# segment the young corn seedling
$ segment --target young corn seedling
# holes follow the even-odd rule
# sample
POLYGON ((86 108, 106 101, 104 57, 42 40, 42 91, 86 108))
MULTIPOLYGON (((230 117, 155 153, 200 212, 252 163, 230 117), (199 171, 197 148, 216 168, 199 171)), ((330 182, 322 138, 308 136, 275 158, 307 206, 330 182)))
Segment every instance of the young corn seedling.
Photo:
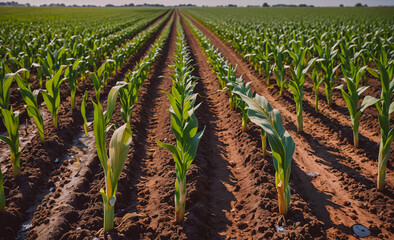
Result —
POLYGON ((120 90, 119 95, 120 93, 121 112, 122 118, 125 123, 130 121, 135 102, 137 103, 139 90, 142 85, 144 79, 146 79, 148 72, 144 71, 144 68, 147 66, 145 61, 145 63, 138 63, 136 67, 137 70, 129 73, 126 77, 124 82, 118 83, 118 85, 124 85, 120 90))
POLYGON ((368 86, 359 87, 359 84, 362 77, 367 66, 362 67, 356 66, 352 61, 350 64, 350 70, 347 70, 342 64, 342 70, 344 77, 342 80, 346 82, 347 90, 345 90, 344 85, 337 86, 336 88, 341 90, 344 99, 347 105, 351 119, 352 126, 353 130, 353 144, 357 149, 359 145, 359 136, 358 131, 360 122, 360 118, 363 111, 368 107, 374 103, 369 104, 365 104, 358 108, 358 104, 360 97, 360 95, 370 87, 368 86))
POLYGON ((9 68, 3 62, 0 68, 0 107, 5 109, 9 109, 9 101, 10 97, 12 80, 17 76, 18 76, 21 81, 22 83, 23 81, 23 86, 27 86, 20 76, 18 75, 27 71, 29 71, 25 69, 21 69, 15 72, 16 73, 11 73, 9 68))
POLYGON ((331 106, 332 104, 332 92, 334 88, 335 81, 335 77, 337 70, 340 66, 341 65, 336 65, 336 58, 338 51, 338 49, 334 49, 337 47, 338 43, 331 48, 327 46, 322 47, 317 45, 315 46, 319 53, 321 59, 321 68, 323 69, 324 73, 324 77, 323 81, 325 85, 325 89, 327 101, 328 105, 331 106))
POLYGON ((5 210, 5 205, 6 205, 4 189, 4 179, 1 168, 0 169, 0 212, 6 211, 5 210))
POLYGON ((170 103, 171 125, 171 129, 176 138, 176 145, 168 144, 156 141, 158 145, 168 150, 172 153, 175 164, 176 175, 175 188, 175 217, 177 224, 183 220, 185 212, 186 196, 187 191, 186 186, 186 174, 188 169, 195 158, 199 142, 203 134, 204 130, 198 132, 198 121, 194 113, 198 107, 194 106, 196 100, 197 94, 193 94, 193 90, 195 86, 194 78, 191 74, 193 68, 189 67, 190 59, 189 53, 186 47, 182 32, 178 28, 178 42, 176 50, 176 56, 175 73, 172 77, 173 84, 172 89, 172 94, 166 93, 170 103))
POLYGON ((315 103, 315 112, 318 113, 319 113, 318 99, 319 93, 319 88, 322 83, 323 83, 324 79, 321 74, 320 71, 320 63, 318 63, 319 58, 318 60, 315 61, 314 67, 311 75, 309 75, 312 80, 313 84, 314 95, 315 103))
POLYGON ((276 77, 276 81, 278 86, 280 90, 280 96, 282 96, 284 87, 286 83, 284 78, 285 76, 285 65, 283 64, 284 58, 284 56, 287 51, 288 50, 283 50, 283 46, 279 47, 278 45, 274 56, 275 58, 275 64, 273 67, 273 71, 276 77))
POLYGON ((60 67, 60 68, 51 79, 46 82, 46 89, 42 91, 43 98, 47 107, 51 114, 53 121, 53 125, 56 130, 58 122, 58 118, 57 114, 60 106, 60 88, 61 84, 65 81, 65 79, 61 79, 61 76, 63 71, 67 66, 64 65, 60 67))
POLYGON ((104 231, 107 232, 113 229, 114 225, 114 210, 116 199, 116 193, 118 181, 120 174, 123 170, 129 149, 129 146, 132 140, 131 130, 129 123, 126 123, 123 125, 114 132, 110 141, 109 152, 109 157, 107 161, 106 166, 103 165, 106 185, 105 190, 103 189, 100 190, 103 199, 104 209, 104 231))
POLYGON ((378 164, 378 172, 377 187, 379 191, 384 189, 387 163, 390 157, 390 150, 391 144, 394 139, 394 128, 390 126, 390 116, 394 111, 394 104, 391 100, 394 93, 394 81, 393 77, 394 69, 394 64, 393 60, 389 61, 386 52, 382 47, 380 60, 376 58, 374 61, 378 69, 378 72, 370 68, 367 68, 370 73, 381 81, 382 90, 380 100, 370 96, 366 96, 363 101, 363 105, 374 104, 378 111, 378 115, 379 123, 381 130, 381 139, 379 147, 378 164))
MULTIPOLYGON (((298 132, 303 132, 303 107, 302 103, 303 95, 303 87, 305 82, 305 78, 308 71, 316 59, 312 59, 307 63, 306 56, 308 48, 304 48, 294 47, 295 52, 291 51, 288 52, 290 56, 294 61, 294 68, 289 68, 292 76, 292 80, 290 80, 288 85, 291 90, 293 94, 294 100, 296 104, 296 109, 298 128, 298 132)), ((292 46, 298 46, 294 41, 292 46)))
POLYGON ((9 107, 10 92, 10 88, 12 83, 12 81, 15 75, 11 73, 10 74, 11 70, 7 67, 7 65, 2 62, 2 64, 0 70, 0 107, 4 109, 8 109, 9 107))
POLYGON ((108 60, 104 62, 96 72, 91 73, 91 75, 93 83, 96 96, 96 100, 99 105, 100 106, 101 106, 100 99, 100 92, 101 90, 105 85, 109 77, 110 73, 110 72, 107 71, 107 65, 109 65, 112 60, 108 60))
POLYGON ((43 73, 42 66, 40 64, 34 63, 33 62, 32 67, 34 67, 36 69, 37 73, 37 80, 38 78, 40 88, 43 88, 43 73))
POLYGON ((31 91, 30 86, 25 86, 22 79, 21 79, 19 75, 16 75, 16 80, 20 89, 21 94, 26 104, 25 107, 29 116, 29 117, 33 118, 37 128, 41 141, 42 142, 46 141, 45 140, 43 119, 41 114, 39 110, 39 106, 37 101, 37 97, 40 91, 40 90, 36 89, 38 90, 31 91))
POLYGON ((70 88, 71 100, 71 108, 74 109, 75 107, 75 96, 77 88, 78 82, 79 70, 80 72, 79 66, 80 60, 76 60, 72 58, 68 58, 67 60, 74 63, 69 65, 67 69, 65 70, 64 77, 66 78, 70 88))
POLYGON ((58 52, 57 48, 55 51, 48 50, 46 54, 48 56, 44 57, 38 57, 39 62, 42 67, 42 69, 45 74, 47 78, 52 78, 59 69, 62 68, 62 63, 64 63, 66 52, 66 48, 62 47, 58 52))
POLYGON ((19 126, 19 112, 12 112, 12 106, 10 110, 9 110, 1 108, 1 111, 3 123, 6 128, 8 133, 8 137, 6 136, 0 136, 0 140, 4 141, 10 148, 10 158, 13 170, 14 175, 15 177, 20 175, 21 174, 20 163, 20 158, 21 150, 19 146, 19 134, 18 130, 19 126))
POLYGON ((108 130, 112 127, 109 123, 114 111, 117 97, 120 87, 115 85, 111 90, 108 96, 107 106, 107 110, 104 114, 101 106, 93 102, 94 108, 94 120, 93 124, 97 154, 104 171, 106 188, 100 190, 103 199, 104 207, 104 231, 107 232, 114 228, 114 209, 116 197, 117 182, 124 165, 131 140, 131 129, 129 123, 126 123, 115 131, 110 141, 109 156, 108 158, 107 151, 106 139, 108 130))
POLYGON ((275 185, 278 191, 279 213, 282 215, 286 215, 288 211, 291 195, 289 183, 291 167, 291 162, 295 149, 295 145, 293 140, 289 133, 285 131, 279 110, 273 108, 267 100, 266 98, 257 94, 253 99, 239 92, 235 91, 233 92, 239 96, 248 104, 248 115, 250 120, 264 130, 271 148, 276 173, 275 174, 275 185))
POLYGON ((176 172, 175 191, 175 200, 176 222, 179 223, 183 220, 185 211, 186 195, 186 174, 189 167, 195 158, 198 145, 204 131, 197 132, 198 126, 198 121, 194 114, 197 107, 193 107, 196 96, 194 93, 191 97, 187 97, 186 101, 182 101, 182 97, 177 90, 173 86, 173 95, 167 94, 170 101, 171 109, 170 107, 171 119, 171 128, 176 137, 177 141, 176 145, 167 144, 157 141, 158 145, 168 150, 172 153, 175 163, 176 172))
MULTIPOLYGON (((247 113, 247 104, 241 98, 234 94, 234 95, 236 98, 236 103, 238 108, 240 109, 242 117, 242 131, 245 132, 247 131, 248 116, 247 113)), ((241 93, 251 98, 252 96, 252 92, 250 88, 250 85, 252 82, 245 83, 242 79, 243 78, 239 78, 237 81, 237 84, 233 90, 241 93)))
POLYGON ((267 87, 270 87, 270 79, 272 72, 271 60, 273 55, 273 53, 265 53, 267 54, 263 55, 263 59, 260 62, 265 73, 265 75, 267 79, 266 81, 267 87))

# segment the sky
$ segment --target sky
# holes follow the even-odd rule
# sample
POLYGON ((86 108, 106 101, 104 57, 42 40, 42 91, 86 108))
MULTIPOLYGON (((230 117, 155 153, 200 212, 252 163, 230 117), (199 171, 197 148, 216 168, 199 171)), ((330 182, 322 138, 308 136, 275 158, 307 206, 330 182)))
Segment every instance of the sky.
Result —
POLYGON ((242 1, 226 0, 14 0, 20 3, 29 3, 32 5, 37 5, 53 3, 64 3, 67 5, 71 5, 75 4, 80 5, 87 5, 91 4, 94 5, 103 6, 107 4, 120 5, 132 3, 137 4, 149 3, 154 4, 174 5, 183 4, 194 4, 199 6, 203 5, 214 6, 218 5, 237 4, 238 6, 255 5, 262 5, 262 3, 266 2, 271 5, 278 4, 305 4, 319 6, 338 6, 343 3, 346 6, 353 6, 357 3, 367 4, 369 6, 389 5, 394 6, 394 0, 326 0, 261 0, 263 1, 255 0, 246 0, 242 1))

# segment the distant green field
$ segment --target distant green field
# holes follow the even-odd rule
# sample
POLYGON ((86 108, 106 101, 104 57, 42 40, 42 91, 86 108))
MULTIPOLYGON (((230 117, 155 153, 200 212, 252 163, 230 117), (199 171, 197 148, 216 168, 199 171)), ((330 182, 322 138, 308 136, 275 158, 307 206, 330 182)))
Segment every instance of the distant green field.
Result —
POLYGON ((155 19, 169 9, 161 8, 63 8, 49 7, 45 8, 29 7, 0 7, 0 57, 2 61, 7 64, 12 72, 14 72, 21 68, 31 69, 33 63, 41 63, 43 58, 47 57, 57 51, 63 50, 66 54, 61 54, 61 59, 53 59, 57 61, 66 62, 67 57, 76 59, 84 58, 92 64, 99 61, 116 48, 116 46, 133 36, 155 19))
POLYGON ((303 8, 297 7, 288 8, 282 7, 284 8, 189 8, 184 10, 194 14, 203 14, 206 16, 211 16, 230 17, 238 19, 244 19, 253 18, 267 21, 280 19, 285 21, 288 20, 306 20, 314 17, 321 18, 325 20, 340 19, 346 19, 350 18, 357 19, 380 18, 389 18, 394 22, 394 7, 359 8, 352 7, 342 8, 311 8, 307 7, 303 8))

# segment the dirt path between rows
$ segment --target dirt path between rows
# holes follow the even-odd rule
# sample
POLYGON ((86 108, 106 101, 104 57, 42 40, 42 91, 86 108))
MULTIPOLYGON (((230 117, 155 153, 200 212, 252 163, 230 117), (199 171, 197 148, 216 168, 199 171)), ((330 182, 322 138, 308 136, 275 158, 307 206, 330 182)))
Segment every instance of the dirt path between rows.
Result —
POLYGON ((245 81, 253 81, 252 88, 267 98, 274 107, 279 109, 284 119, 285 128, 290 132, 296 144, 296 152, 294 159, 292 179, 294 190, 310 203, 317 218, 325 223, 325 228, 329 237, 353 237, 350 227, 357 222, 371 228, 374 236, 390 238, 392 234, 393 224, 391 219, 394 204, 392 187, 394 181, 392 172, 388 170, 387 179, 387 189, 383 192, 379 192, 375 189, 376 175, 372 175, 370 169, 377 169, 377 164, 364 155, 359 155, 350 144, 341 140, 339 133, 335 131, 323 121, 308 113, 304 113, 304 120, 305 132, 301 134, 297 133, 296 125, 295 104, 291 100, 272 95, 261 82, 257 74, 249 69, 247 64, 228 46, 209 30, 193 19, 194 24, 203 32, 228 60, 233 66, 237 65, 237 76, 242 74, 245 81), (313 172, 318 172, 319 176, 313 179, 306 174, 313 172))

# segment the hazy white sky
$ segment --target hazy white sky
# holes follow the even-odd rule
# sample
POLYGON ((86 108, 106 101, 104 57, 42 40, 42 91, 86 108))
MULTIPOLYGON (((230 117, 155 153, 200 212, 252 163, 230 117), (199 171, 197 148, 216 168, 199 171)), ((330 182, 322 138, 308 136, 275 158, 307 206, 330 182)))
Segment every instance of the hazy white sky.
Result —
POLYGON ((218 5, 237 4, 238 6, 255 5, 260 5, 265 2, 271 5, 283 3, 288 4, 297 4, 297 5, 302 3, 310 5, 312 4, 316 6, 339 6, 339 4, 343 4, 346 6, 353 6, 357 3, 367 4, 369 6, 390 5, 394 6, 394 0, 327 0, 261 0, 263 1, 255 0, 246 0, 242 1, 226 0, 13 0, 22 3, 29 3, 33 5, 37 5, 53 3, 64 3, 67 5, 71 5, 76 4, 81 5, 85 4, 100 5, 112 4, 117 5, 127 4, 131 3, 138 4, 148 3, 157 4, 157 3, 167 5, 190 4, 188 3, 199 5, 199 6, 204 5, 214 6, 218 5))

